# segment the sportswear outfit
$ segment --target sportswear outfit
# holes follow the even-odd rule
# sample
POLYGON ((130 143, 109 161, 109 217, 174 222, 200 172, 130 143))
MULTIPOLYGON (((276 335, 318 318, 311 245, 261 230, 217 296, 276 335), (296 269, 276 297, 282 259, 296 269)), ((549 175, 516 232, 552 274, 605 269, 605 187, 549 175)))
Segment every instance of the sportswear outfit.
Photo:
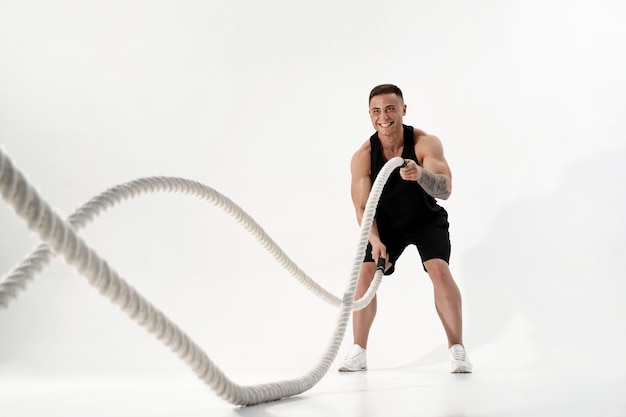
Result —
MULTIPOLYGON (((449 233, 448 212, 415 181, 407 181, 402 179, 397 168, 390 176, 384 187, 379 200, 375 217, 381 242, 385 245, 391 266, 383 273, 390 276, 395 270, 395 263, 408 245, 415 245, 423 263, 431 259, 442 259, 449 264, 451 248, 449 233)), ((359 371, 367 369, 366 350, 356 344, 351 347, 339 371, 359 371)), ((370 137, 371 158, 370 171, 372 185, 380 171, 386 163, 378 132, 370 137)), ((453 345, 449 351, 453 372, 471 372, 472 367, 462 345, 453 345)), ((415 151, 414 128, 403 124, 404 136, 402 158, 412 160, 419 164, 415 151)), ((363 262, 375 262, 371 254, 372 246, 368 243, 363 262)))
MULTIPOLYGON (((444 208, 438 205, 435 199, 424 191, 422 187, 415 181, 406 181, 402 179, 397 168, 390 176, 384 187, 379 200, 375 217, 381 241, 386 246, 389 257, 389 261, 392 265, 384 274, 391 275, 395 269, 395 263, 408 245, 412 244, 416 246, 422 259, 422 263, 430 259, 439 258, 449 262, 451 248, 449 236, 448 214, 444 208)), ((379 137, 377 132, 370 137, 371 154, 370 177, 373 184, 379 172, 386 163, 379 137)), ((404 142, 402 158, 418 162, 414 147, 414 127, 404 125, 404 142)), ((371 244, 368 244, 363 262, 374 262, 371 253, 371 244)))

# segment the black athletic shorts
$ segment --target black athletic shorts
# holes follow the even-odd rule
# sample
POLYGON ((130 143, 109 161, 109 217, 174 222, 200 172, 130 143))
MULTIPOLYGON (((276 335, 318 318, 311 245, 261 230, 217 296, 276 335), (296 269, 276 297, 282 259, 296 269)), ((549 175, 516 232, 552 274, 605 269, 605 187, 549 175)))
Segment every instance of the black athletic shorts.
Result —
MULTIPOLYGON (((381 233, 381 241, 386 247, 389 261, 392 265, 383 275, 390 275, 394 272, 396 262, 403 252, 406 247, 412 244, 416 246, 423 263, 431 259, 442 259, 448 263, 450 258, 451 246, 449 235, 449 222, 447 220, 417 227, 407 231, 392 231, 385 234, 381 233)), ((364 262, 375 262, 371 253, 372 247, 369 241, 365 253, 364 262)))

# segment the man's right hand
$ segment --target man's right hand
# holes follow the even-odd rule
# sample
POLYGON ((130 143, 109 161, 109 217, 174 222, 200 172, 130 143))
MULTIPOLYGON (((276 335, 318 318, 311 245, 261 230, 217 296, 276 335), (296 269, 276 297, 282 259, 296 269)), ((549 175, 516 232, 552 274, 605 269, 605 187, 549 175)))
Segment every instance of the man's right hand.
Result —
POLYGON ((370 243, 372 247, 372 251, 371 254, 373 259, 378 263, 379 263, 381 259, 385 259, 384 271, 388 270, 392 266, 389 262, 389 257, 387 252, 386 247, 381 241, 375 239, 371 239, 370 243))

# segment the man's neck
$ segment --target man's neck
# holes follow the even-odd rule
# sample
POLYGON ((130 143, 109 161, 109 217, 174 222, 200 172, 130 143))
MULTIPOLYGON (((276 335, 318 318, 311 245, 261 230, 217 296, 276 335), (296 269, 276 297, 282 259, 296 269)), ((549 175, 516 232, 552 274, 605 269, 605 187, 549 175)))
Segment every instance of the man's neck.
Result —
POLYGON ((379 132, 379 138, 383 149, 390 151, 394 153, 400 149, 404 147, 404 134, 402 130, 398 132, 394 132, 389 135, 381 135, 379 132))
POLYGON ((385 160, 390 160, 395 157, 401 156, 403 152, 404 142, 404 136, 402 132, 400 134, 382 135, 379 134, 379 139, 381 144, 382 150, 385 160))

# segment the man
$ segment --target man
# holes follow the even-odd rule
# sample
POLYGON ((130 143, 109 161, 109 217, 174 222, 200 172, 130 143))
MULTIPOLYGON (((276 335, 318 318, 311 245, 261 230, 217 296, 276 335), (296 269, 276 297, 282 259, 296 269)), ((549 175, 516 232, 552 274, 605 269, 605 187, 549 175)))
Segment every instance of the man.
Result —
MULTIPOLYGON (((451 172, 444 155, 442 144, 437 137, 403 124, 406 108, 401 90, 396 85, 384 84, 376 87, 370 92, 369 107, 370 118, 376 133, 360 147, 351 159, 351 193, 356 212, 357 222, 361 224, 367 200, 373 183, 382 166, 389 160, 395 157, 405 158, 405 166, 393 172, 383 190, 369 237, 369 242, 360 274, 355 297, 360 298, 368 289, 376 271, 377 261, 381 258, 385 260, 385 275, 393 274, 397 260, 408 245, 415 245, 419 252, 423 266, 433 283, 436 309, 446 332, 453 373, 468 373, 473 370, 463 346, 461 295, 449 269, 450 243, 448 229, 448 215, 444 208, 437 204, 436 199, 447 199, 451 192, 451 172)), ((339 371, 359 371, 367 369, 366 354, 369 332, 376 314, 377 302, 375 297, 367 307, 353 313, 353 329, 354 343, 339 371)))

